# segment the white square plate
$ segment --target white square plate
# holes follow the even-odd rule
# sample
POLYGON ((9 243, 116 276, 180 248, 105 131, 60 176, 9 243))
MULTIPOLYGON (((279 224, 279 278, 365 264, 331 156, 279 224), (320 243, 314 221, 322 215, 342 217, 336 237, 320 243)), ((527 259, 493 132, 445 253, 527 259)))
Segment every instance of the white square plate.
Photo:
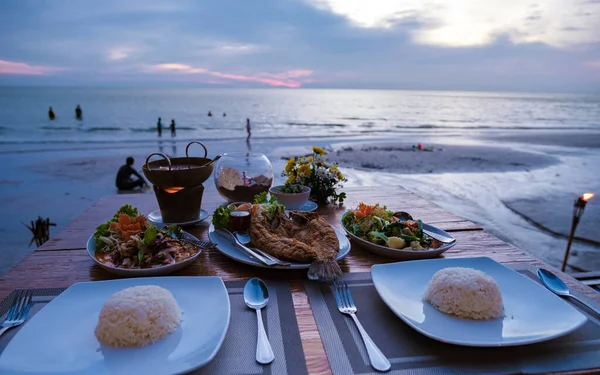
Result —
POLYGON ((74 284, 50 302, 26 323, 10 342, 0 356, 0 374, 7 374, 148 374, 178 374, 198 368, 209 362, 217 353, 223 341, 229 324, 230 314, 229 296, 220 277, 155 277, 151 278, 137 278, 74 284), (100 311, 105 301, 113 294, 125 288, 139 285, 157 285, 171 291, 183 313, 183 322, 173 333, 151 345, 140 348, 111 348, 100 345, 94 333, 100 311))
POLYGON ((536 282, 486 257, 464 258, 423 260, 377 265, 372 266, 372 279, 379 295, 392 311, 405 322, 419 332, 431 338, 448 343, 467 346, 490 347, 522 345, 544 341, 570 333, 584 324, 587 320, 586 316, 536 282), (434 273, 446 267, 469 267, 488 273, 499 285, 505 309, 505 318, 482 321, 463 319, 444 314, 421 299, 434 273))

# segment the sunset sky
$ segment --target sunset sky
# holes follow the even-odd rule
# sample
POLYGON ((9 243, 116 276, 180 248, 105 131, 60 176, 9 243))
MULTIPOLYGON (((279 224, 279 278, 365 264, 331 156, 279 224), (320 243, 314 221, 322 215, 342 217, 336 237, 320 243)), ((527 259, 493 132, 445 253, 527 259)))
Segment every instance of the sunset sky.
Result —
POLYGON ((0 5, 0 86, 21 85, 183 87, 247 87, 429 89, 600 92, 600 0, 481 0, 477 1, 403 0, 203 0, 175 1, 129 0, 125 1, 3 0, 0 5))

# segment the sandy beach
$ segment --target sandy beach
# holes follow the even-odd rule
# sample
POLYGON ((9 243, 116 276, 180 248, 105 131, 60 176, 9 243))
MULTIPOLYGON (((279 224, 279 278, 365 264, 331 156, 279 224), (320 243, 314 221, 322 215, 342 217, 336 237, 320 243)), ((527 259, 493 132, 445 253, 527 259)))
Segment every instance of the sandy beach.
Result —
MULTIPOLYGON (((565 236, 569 230, 572 201, 584 191, 600 191, 600 184, 596 177, 600 156, 596 149, 588 147, 600 134, 554 134, 542 133, 539 145, 529 141, 536 134, 497 134, 495 138, 491 136, 440 140, 435 134, 422 134, 394 143, 388 139, 348 137, 342 138, 284 139, 274 142, 270 139, 256 139, 251 143, 252 151, 264 153, 272 161, 276 184, 284 181, 280 174, 288 157, 308 154, 312 145, 324 146, 329 152, 328 159, 337 160, 349 180, 345 186, 376 186, 384 184, 400 185, 459 215, 478 223, 495 235, 555 265, 560 265, 566 244, 565 236), (434 146, 432 151, 414 150, 412 145, 420 142, 426 146, 434 146), (565 142, 579 147, 564 147, 565 142)), ((22 225, 39 216, 48 217, 58 225, 50 231, 54 235, 103 195, 116 193, 114 175, 127 156, 132 155, 136 160, 135 166, 139 171, 148 153, 160 151, 179 156, 185 153, 185 141, 164 141, 160 143, 141 144, 133 148, 103 146, 74 150, 58 150, 0 154, 0 161, 10 166, 0 182, 3 224, 0 230, 4 247, 17 250, 6 252, 0 268, 1 274, 33 250, 33 246, 28 248, 29 231, 22 225)), ((570 263, 578 269, 600 269, 600 244, 595 227, 599 218, 599 206, 592 201, 588 206, 577 235, 579 239, 574 244, 570 263)), ((206 141, 210 157, 225 152, 248 150, 243 138, 226 141, 206 141)))

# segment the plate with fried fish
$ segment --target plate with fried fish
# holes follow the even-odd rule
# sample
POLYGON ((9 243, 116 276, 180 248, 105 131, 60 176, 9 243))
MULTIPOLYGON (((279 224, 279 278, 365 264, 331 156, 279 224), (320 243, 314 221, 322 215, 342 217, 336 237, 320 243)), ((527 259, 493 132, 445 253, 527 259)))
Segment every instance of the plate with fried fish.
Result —
POLYGON ((246 246, 257 248, 275 257, 289 262, 290 266, 267 266, 248 255, 238 247, 230 236, 211 225, 209 231, 209 237, 219 251, 225 255, 239 262, 254 266, 283 269, 308 269, 308 277, 313 280, 326 281, 336 280, 342 273, 337 261, 341 260, 349 253, 351 245, 344 233, 328 224, 317 212, 305 212, 274 210, 272 206, 259 204, 252 208, 251 222, 248 232, 252 242, 246 246))

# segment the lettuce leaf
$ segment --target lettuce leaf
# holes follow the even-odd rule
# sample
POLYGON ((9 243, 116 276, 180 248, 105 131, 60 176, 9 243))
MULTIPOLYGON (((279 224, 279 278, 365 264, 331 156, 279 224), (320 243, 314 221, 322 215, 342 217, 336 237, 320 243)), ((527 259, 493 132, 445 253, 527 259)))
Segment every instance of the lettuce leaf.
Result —
POLYGON ((143 241, 146 246, 150 246, 156 239, 158 232, 158 231, 155 227, 151 226, 146 229, 144 233, 144 237, 143 241))
POLYGON ((216 229, 217 228, 225 228, 229 227, 230 219, 230 209, 225 205, 221 205, 214 211, 213 215, 212 222, 216 229))

